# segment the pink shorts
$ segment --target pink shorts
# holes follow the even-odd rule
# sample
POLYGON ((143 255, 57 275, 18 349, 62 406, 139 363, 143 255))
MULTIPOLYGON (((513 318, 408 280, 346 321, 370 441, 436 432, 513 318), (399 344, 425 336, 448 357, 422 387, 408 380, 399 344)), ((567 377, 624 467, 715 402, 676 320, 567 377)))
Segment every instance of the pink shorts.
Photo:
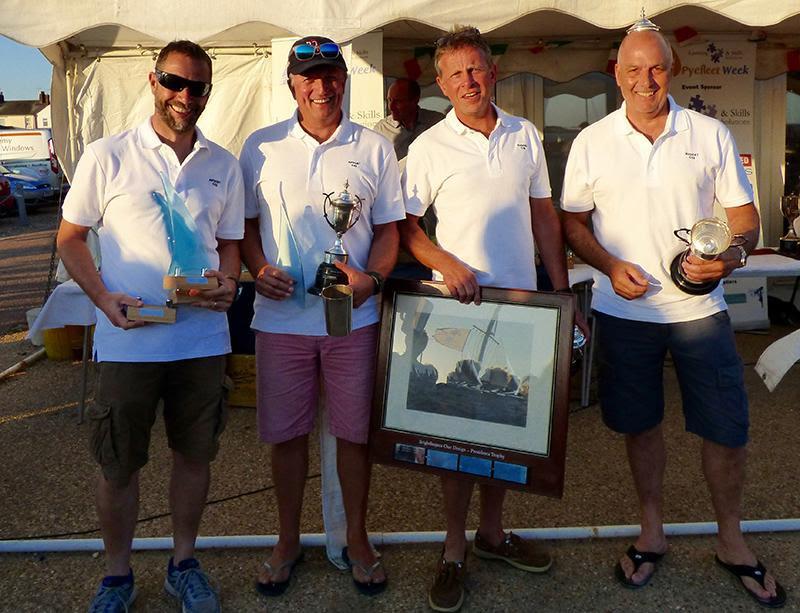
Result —
POLYGON ((260 332, 256 332, 257 394, 257 410, 259 434, 264 443, 281 443, 312 432, 319 402, 319 386, 321 377, 324 384, 330 434, 354 443, 363 444, 367 443, 374 382, 378 334, 378 323, 355 330, 345 337, 314 336, 260 332))

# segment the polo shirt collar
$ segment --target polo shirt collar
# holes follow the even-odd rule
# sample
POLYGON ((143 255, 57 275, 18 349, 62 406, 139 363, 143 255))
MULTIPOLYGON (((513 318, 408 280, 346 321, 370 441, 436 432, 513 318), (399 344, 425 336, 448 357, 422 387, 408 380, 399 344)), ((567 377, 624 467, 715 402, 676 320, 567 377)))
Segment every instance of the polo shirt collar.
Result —
MULTIPOLYGON (((354 139, 354 125, 343 111, 342 118, 339 125, 331 137, 327 142, 335 141, 343 144, 350 142, 354 139)), ((289 135, 300 140, 311 139, 317 144, 316 140, 303 130, 299 122, 297 109, 289 119, 288 132, 289 135)))
MULTIPOLYGON (((459 135, 463 135, 469 132, 475 132, 475 131, 463 124, 458 118, 454 108, 451 108, 445 117, 445 121, 450 128, 459 135)), ((496 130, 498 126, 507 127, 510 125, 510 116, 492 103, 492 107, 494 108, 497 115, 497 121, 494 129, 496 130)))
MULTIPOLYGON (((663 134, 676 133, 688 129, 688 119, 686 116, 686 110, 675 102, 674 98, 670 95, 668 95, 669 112, 667 118, 663 134)), ((627 118, 626 113, 626 103, 624 100, 615 121, 615 128, 621 134, 630 134, 636 131, 627 118)))
MULTIPOLYGON (((157 149, 164 145, 155 131, 152 125, 151 118, 147 118, 138 128, 139 137, 143 147, 150 149, 157 149)), ((195 126, 196 139, 192 149, 209 149, 209 142, 202 133, 199 127, 195 126)))

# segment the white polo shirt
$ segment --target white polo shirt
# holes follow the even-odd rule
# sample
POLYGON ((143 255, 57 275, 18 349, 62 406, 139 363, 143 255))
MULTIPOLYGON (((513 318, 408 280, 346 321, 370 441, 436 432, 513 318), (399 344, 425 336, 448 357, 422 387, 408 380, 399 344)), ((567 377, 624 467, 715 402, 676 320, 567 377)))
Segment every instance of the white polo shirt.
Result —
POLYGON ((650 286, 645 296, 629 301, 615 294, 608 277, 597 271, 594 279, 592 307, 604 313, 633 320, 668 323, 699 319, 725 309, 722 285, 706 296, 692 296, 679 290, 670 277, 670 263, 676 254, 686 249, 686 245, 674 236, 675 229, 689 228, 700 219, 713 216, 715 198, 724 207, 737 207, 753 202, 753 193, 741 163, 735 143, 728 129, 719 121, 679 106, 669 97, 670 110, 664 131, 653 143, 632 127, 625 114, 625 106, 583 130, 574 141, 567 163, 562 200, 564 210, 572 212, 592 211, 593 230, 598 242, 612 255, 638 265, 650 280, 650 286))
MULTIPOLYGON (((366 270, 375 226, 403 219, 405 215, 399 181, 398 163, 391 144, 383 137, 343 117, 339 127, 325 143, 319 143, 302 129, 295 114, 292 118, 256 131, 245 142, 240 158, 245 184, 246 218, 258 217, 263 251, 268 263, 277 264, 283 234, 287 227, 291 229, 302 266, 304 284, 294 288, 303 295, 278 301, 256 294, 252 327, 259 331, 320 336, 326 334, 322 298, 305 293, 313 285, 317 268, 323 260, 325 251, 333 246, 336 234, 323 217, 324 193, 340 194, 347 180, 349 193, 362 200, 361 218, 344 234, 343 245, 349 255, 348 264, 360 270, 366 270)), ((373 296, 353 312, 352 327, 357 329, 377 322, 379 318, 377 297, 373 296)))
MULTIPOLYGON (((193 149, 181 165, 172 149, 160 141, 149 119, 136 128, 89 144, 77 165, 74 179, 63 206, 63 218, 71 223, 88 227, 97 225, 102 258, 101 274, 103 282, 110 291, 141 297, 146 304, 164 304, 167 297, 162 282, 171 262, 165 223, 151 192, 165 193, 160 173, 165 173, 193 216, 212 268, 218 268, 217 238, 237 240, 243 237, 244 201, 242 178, 236 159, 226 150, 205 138, 199 130, 193 149)), ((96 361, 159 362, 226 354, 231 351, 226 315, 203 308, 183 306, 178 309, 176 324, 151 324, 126 331, 113 326, 98 308, 94 344, 96 361)))
MULTIPOLYGON (((407 212, 420 217, 429 206, 433 206, 438 220, 436 235, 439 246, 457 257, 475 272, 479 285, 536 290, 536 279, 530 198, 548 198, 551 193, 542 144, 532 123, 522 118, 510 115, 496 107, 497 123, 488 138, 461 123, 452 109, 445 119, 422 134, 411 144, 402 180, 407 212)), ((442 278, 438 271, 434 271, 436 280, 442 278)))

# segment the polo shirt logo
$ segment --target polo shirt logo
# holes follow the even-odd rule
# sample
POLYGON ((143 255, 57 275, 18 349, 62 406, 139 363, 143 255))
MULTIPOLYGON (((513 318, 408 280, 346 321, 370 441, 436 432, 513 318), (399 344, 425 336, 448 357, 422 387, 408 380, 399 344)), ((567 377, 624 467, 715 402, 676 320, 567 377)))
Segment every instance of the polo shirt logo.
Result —
POLYGON ((214 187, 218 187, 220 185, 221 181, 217 179, 209 178, 208 180, 214 187))
POLYGON ((348 160, 348 164, 352 167, 354 168, 358 168, 360 164, 360 161, 352 160, 348 160))
POLYGON ((698 158, 698 153, 694 152, 685 152, 685 155, 688 159, 695 160, 698 158))
POLYGON ((520 149, 524 151, 527 150, 528 146, 526 143, 517 143, 516 146, 520 149))

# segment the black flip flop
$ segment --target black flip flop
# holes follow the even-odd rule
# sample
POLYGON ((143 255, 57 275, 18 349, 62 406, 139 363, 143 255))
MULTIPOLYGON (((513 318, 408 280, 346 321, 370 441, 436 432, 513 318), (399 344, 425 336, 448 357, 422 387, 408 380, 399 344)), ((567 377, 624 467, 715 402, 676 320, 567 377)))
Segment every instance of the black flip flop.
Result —
POLYGON ((715 559, 718 564, 736 578, 738 582, 747 593, 752 598, 760 605, 769 608, 779 608, 783 607, 786 601, 786 593, 783 587, 776 580, 776 595, 766 600, 759 597, 753 592, 742 582, 742 578, 747 577, 754 579, 762 588, 765 588, 765 583, 766 569, 760 561, 757 561, 755 566, 729 564, 722 561, 719 557, 715 555, 715 559))
POLYGON ((377 559, 370 567, 366 567, 357 561, 351 560, 348 555, 348 547, 344 547, 342 551, 342 559, 352 571, 352 567, 357 567, 367 576, 368 581, 364 582, 358 581, 353 576, 353 582, 357 590, 362 594, 368 596, 374 596, 382 592, 386 589, 388 582, 388 578, 381 582, 376 582, 372 581, 372 577, 376 570, 382 567, 381 559, 377 559))
POLYGON ((631 545, 625 553, 632 562, 634 566, 634 570, 632 574, 635 574, 644 563, 650 563, 654 565, 654 570, 646 578, 642 583, 636 583, 626 576, 623 568, 620 562, 617 562, 615 569, 615 577, 623 586, 629 589, 636 589, 641 588, 647 585, 656 571, 655 567, 665 554, 652 552, 641 552, 635 546, 631 545))
POLYGON ((289 574, 286 580, 279 582, 270 581, 266 582, 256 581, 256 589, 259 594, 270 597, 279 596, 285 592, 289 585, 296 565, 304 559, 302 550, 295 559, 281 564, 277 569, 273 569, 269 562, 262 562, 272 576, 288 568, 289 574))

